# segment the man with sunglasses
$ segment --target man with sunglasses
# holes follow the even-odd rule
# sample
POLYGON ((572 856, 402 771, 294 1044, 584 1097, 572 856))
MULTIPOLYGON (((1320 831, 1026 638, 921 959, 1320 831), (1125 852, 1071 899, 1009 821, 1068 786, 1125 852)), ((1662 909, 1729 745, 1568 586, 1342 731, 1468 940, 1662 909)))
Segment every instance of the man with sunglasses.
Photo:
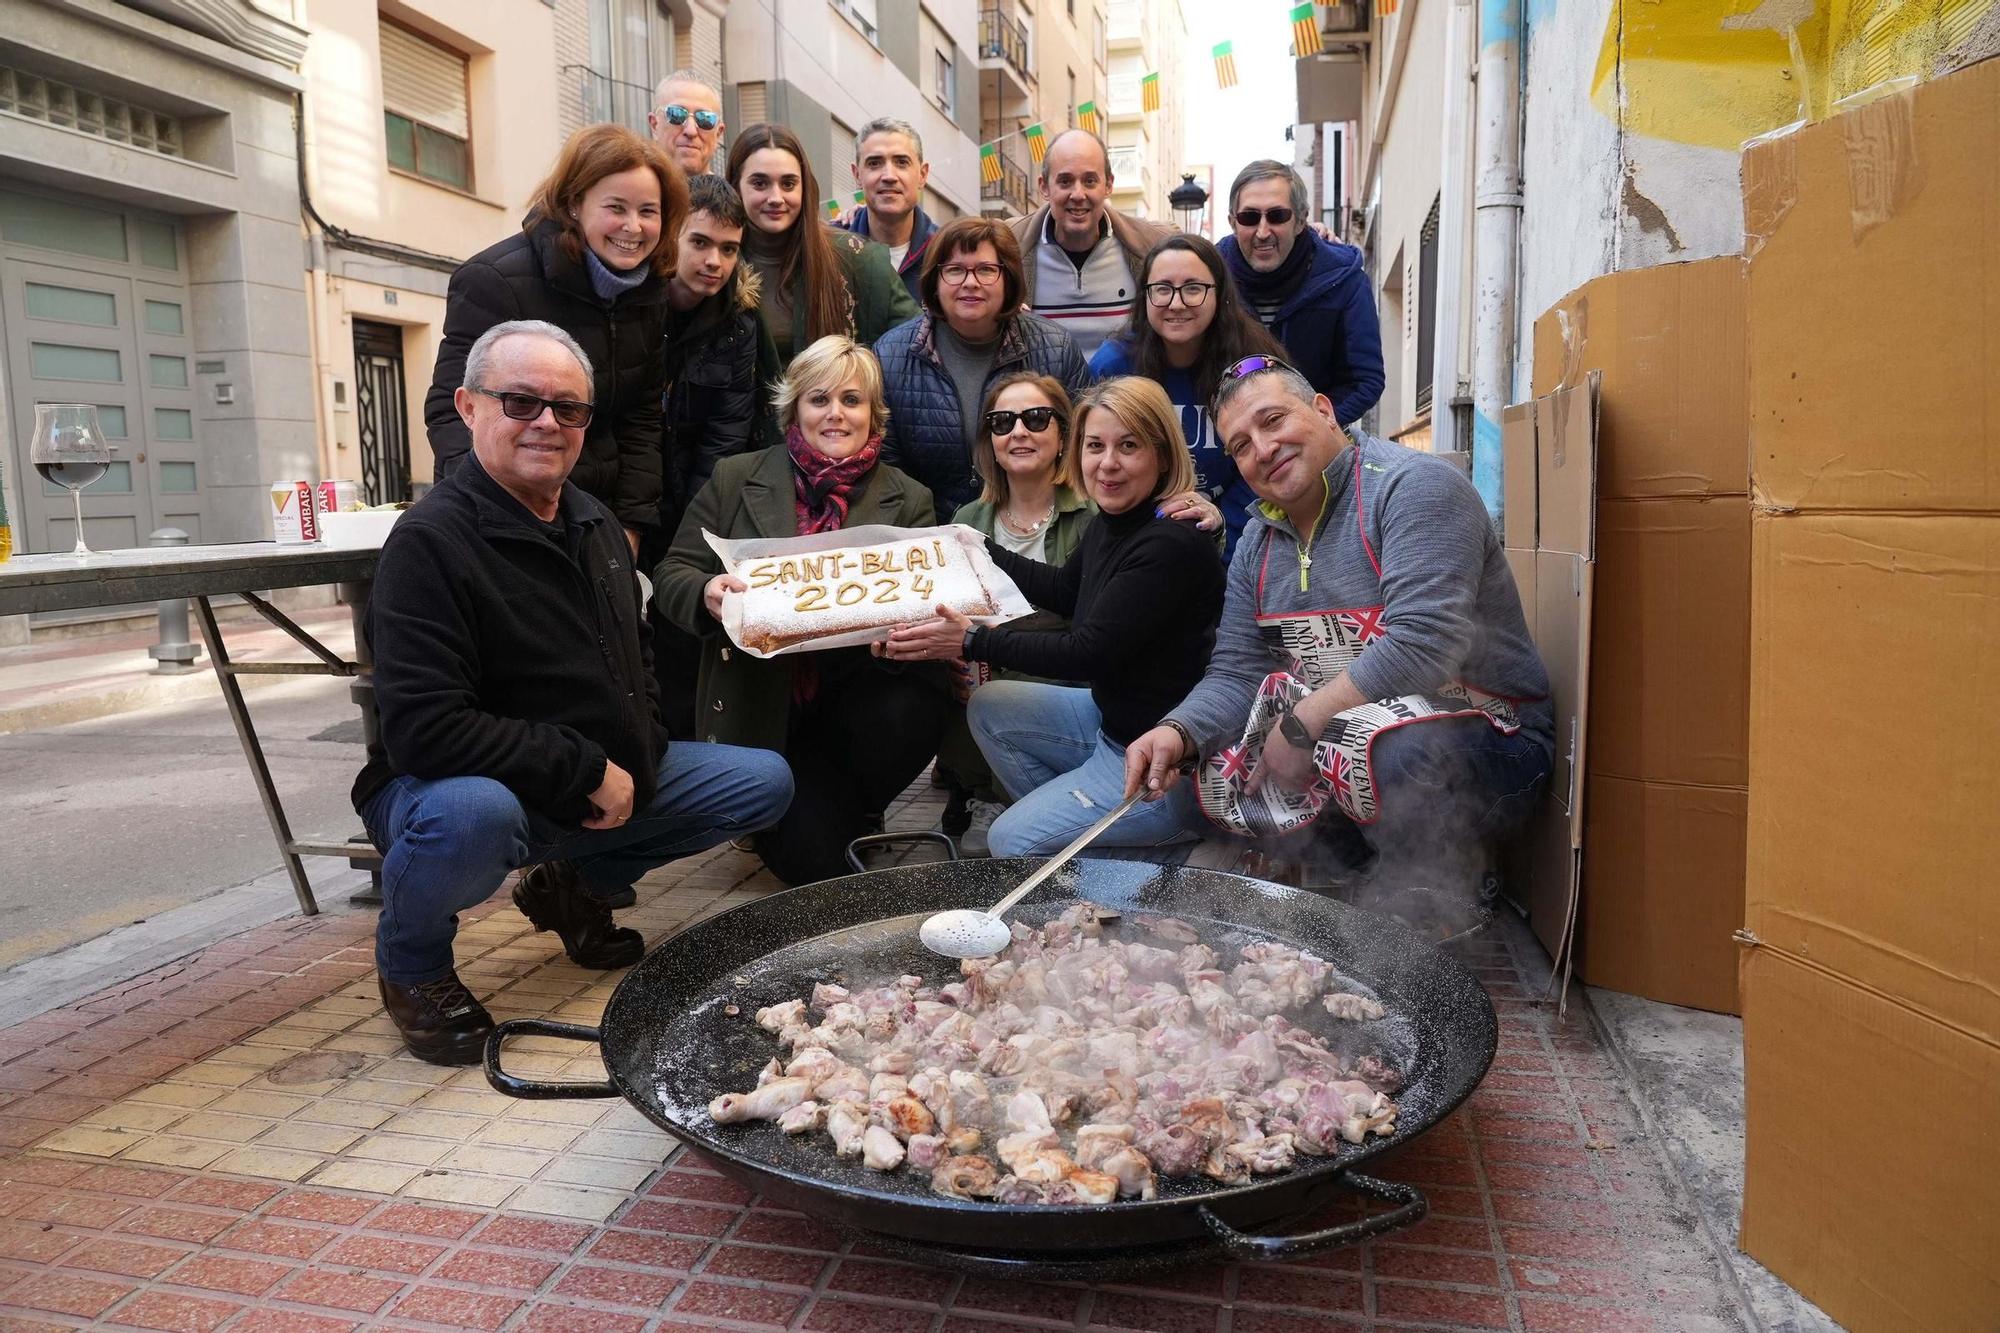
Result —
POLYGON ((1379 399, 1385 383, 1380 327, 1373 293, 1358 249, 1327 238, 1308 226, 1306 185, 1289 164, 1269 159, 1250 162, 1231 183, 1229 213, 1234 232, 1218 244, 1246 303, 1285 348, 1289 359, 1315 388, 1332 402, 1337 420, 1344 425, 1358 421, 1379 399))
POLYGON ((1127 749, 1126 789, 1165 794, 1182 764, 1196 762, 1201 811, 1216 826, 1349 875, 1363 872, 1386 899, 1411 886, 1475 894, 1498 839, 1524 820, 1551 768, 1554 729, 1547 674, 1529 633, 1518 592, 1483 503, 1468 479, 1445 460, 1339 427, 1332 404, 1291 367, 1274 357, 1252 355, 1226 369, 1211 408, 1216 430, 1259 500, 1233 558, 1213 652, 1201 683, 1127 749))
POLYGON ((365 621, 381 728, 353 788, 353 801, 385 863, 375 952, 383 1004, 412 1054, 435 1064, 477 1064, 492 1018, 454 974, 452 945, 457 915, 493 895, 511 871, 525 867, 512 900, 535 928, 555 932, 572 962, 593 970, 630 966, 644 951, 639 932, 614 926, 608 902, 660 864, 773 825, 789 804, 793 785, 784 759, 767 751, 675 741, 670 748, 660 721, 647 627, 622 526, 604 505, 569 482, 593 411, 590 361, 570 335, 543 321, 509 321, 492 327, 471 346, 453 403, 472 434, 472 452, 396 524, 383 549, 365 621))
POLYGON ((653 107, 647 116, 651 137, 673 157, 686 175, 693 176, 711 171, 714 155, 725 128, 722 118, 720 92, 691 69, 679 69, 668 75, 657 88, 653 107))

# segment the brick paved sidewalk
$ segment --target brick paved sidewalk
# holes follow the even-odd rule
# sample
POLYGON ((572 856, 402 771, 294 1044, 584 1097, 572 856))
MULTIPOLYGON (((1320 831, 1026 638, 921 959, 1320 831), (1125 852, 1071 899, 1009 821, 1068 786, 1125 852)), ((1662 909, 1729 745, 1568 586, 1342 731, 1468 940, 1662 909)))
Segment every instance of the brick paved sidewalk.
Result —
MULTIPOLYGON (((1511 917, 1465 950, 1502 1014, 1500 1055, 1481 1090, 1383 1173, 1424 1186, 1432 1216, 1395 1238, 1294 1265, 1212 1265, 1135 1285, 1055 1286, 967 1278, 889 1262, 810 1219, 752 1199, 618 1101, 517 1102, 489 1090, 480 1071, 433 1068, 404 1055, 375 995, 369 916, 283 920, 0 1034, 0 1331, 91 1325, 183 1330, 446 1328, 563 1330, 804 1329, 836 1333, 986 1333, 1063 1327, 1244 1333, 1359 1327, 1710 1330, 1742 1327, 1735 1289, 1699 1234, 1585 1015, 1575 1006, 1564 1023, 1537 1002, 1546 960, 1511 917)), ((617 979, 570 966, 552 936, 534 934, 502 894, 463 922, 459 971, 498 1017, 532 1014, 594 1022, 617 979)), ((653 938, 776 887, 753 858, 725 848, 652 877, 625 919, 653 938)), ((596 1056, 552 1039, 523 1039, 509 1065, 537 1075, 602 1075, 596 1056)), ((920 828, 935 819, 934 797, 915 788, 890 825, 920 828)))

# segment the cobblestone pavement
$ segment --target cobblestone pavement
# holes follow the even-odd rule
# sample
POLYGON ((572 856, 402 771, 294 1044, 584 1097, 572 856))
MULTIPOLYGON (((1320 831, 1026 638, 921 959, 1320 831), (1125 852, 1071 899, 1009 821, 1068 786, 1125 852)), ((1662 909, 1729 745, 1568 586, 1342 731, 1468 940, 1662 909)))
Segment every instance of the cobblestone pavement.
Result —
MULTIPOLYGON (((0 1031, 0 1331, 95 1325, 175 1330, 335 1330, 365 1327, 636 1331, 794 1328, 833 1333, 975 1333, 1072 1328, 1251 1333, 1357 1327, 1546 1330, 1704 1330, 1741 1328, 1737 1292, 1697 1229, 1588 1018, 1574 1003, 1565 1021, 1540 1003, 1546 960, 1511 917, 1464 949, 1502 1015, 1499 1058, 1471 1102, 1382 1171, 1425 1188, 1430 1218, 1393 1238, 1293 1265, 1213 1264, 1132 1285, 1047 1285, 963 1277, 897 1263, 807 1217, 763 1204, 616 1101, 517 1102, 489 1090, 480 1071, 435 1068, 404 1055, 375 994, 369 916, 291 919, 256 929, 123 985, 0 1031)), ((502 893, 462 923, 459 972, 499 1017, 535 1015, 594 1022, 617 979, 570 966, 551 935, 534 934, 502 893)), ((776 888, 753 857, 724 848, 651 876, 625 920, 652 938, 776 888)), ((533 1075, 601 1076, 601 1064, 572 1043, 529 1037, 508 1063, 533 1075)), ((935 797, 918 787, 891 815, 890 827, 924 827, 936 819, 935 797)))

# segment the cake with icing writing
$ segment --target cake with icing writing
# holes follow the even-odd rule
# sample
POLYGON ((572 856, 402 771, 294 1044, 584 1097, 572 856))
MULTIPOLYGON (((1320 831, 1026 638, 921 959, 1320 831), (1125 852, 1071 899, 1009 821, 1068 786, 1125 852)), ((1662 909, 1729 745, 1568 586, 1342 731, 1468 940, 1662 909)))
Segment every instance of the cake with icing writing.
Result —
POLYGON ((766 654, 818 638, 889 627, 930 617, 941 604, 972 617, 997 615, 998 607, 965 548, 952 542, 928 537, 745 561, 735 572, 750 586, 742 596, 742 645, 766 654))

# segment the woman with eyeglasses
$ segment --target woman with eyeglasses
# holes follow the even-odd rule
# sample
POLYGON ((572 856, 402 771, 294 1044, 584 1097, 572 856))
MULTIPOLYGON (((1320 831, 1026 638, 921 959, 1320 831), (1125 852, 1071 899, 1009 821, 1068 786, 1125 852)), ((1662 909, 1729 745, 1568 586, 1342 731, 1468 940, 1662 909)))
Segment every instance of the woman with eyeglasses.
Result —
POLYGON ((1050 376, 1072 395, 1090 383, 1089 371, 1069 335, 1053 322, 1023 308, 1025 285, 1019 246, 1005 222, 983 217, 963 217, 946 224, 931 238, 919 285, 925 312, 917 319, 888 332, 875 347, 883 367, 891 415, 884 456, 931 489, 943 520, 984 489, 975 459, 984 445, 979 423, 983 403, 1000 377, 1021 372, 1050 376))
POLYGON ((750 223, 743 236, 743 257, 761 280, 761 315, 784 367, 798 351, 824 337, 842 335, 872 348, 885 332, 920 313, 883 245, 827 226, 818 219, 821 197, 812 166, 798 137, 784 125, 756 124, 743 131, 731 145, 724 174, 742 197, 750 223))
POLYGON ((735 648, 720 626, 723 593, 747 588, 743 580, 725 573, 704 532, 731 539, 794 537, 878 524, 907 528, 934 525, 932 498, 920 484, 881 460, 884 409, 877 358, 844 335, 818 340, 798 355, 773 395, 785 443, 721 460, 690 504, 668 553, 652 574, 659 605, 668 618, 701 641, 695 713, 703 740, 747 744, 785 754, 795 779, 795 800, 777 826, 758 837, 757 850, 777 878, 792 885, 845 874, 844 848, 932 762, 952 702, 948 672, 940 665, 890 663, 857 646, 758 659, 735 648))
POLYGON ((1146 255, 1140 267, 1141 299, 1135 303, 1125 330, 1102 345, 1091 363, 1097 375, 1140 374, 1161 384, 1176 407, 1193 463, 1196 490, 1218 504, 1228 528, 1227 551, 1232 553, 1255 499, 1213 432, 1207 408, 1225 368, 1249 354, 1282 355, 1282 349, 1247 310, 1218 250, 1203 237, 1177 234, 1160 240, 1146 255))
MULTIPOLYGON (((1016 802, 993 822, 987 841, 995 856, 1043 855, 1059 850, 1123 799, 1125 747, 1181 700, 1205 672, 1222 603, 1224 572, 1214 541, 1195 526, 1160 516, 1160 500, 1189 490, 1193 470, 1173 405, 1156 382, 1130 375, 1099 383, 1080 398, 1070 430, 1067 472, 1098 507, 1072 559, 1060 567, 1038 563, 989 538, 987 551, 1033 605, 1069 620, 1061 630, 977 625, 945 607, 929 622, 900 627, 876 650, 898 662, 960 659, 1083 685, 994 680, 974 690, 968 708, 970 728, 993 771, 1016 802)), ((1192 798, 1183 790, 1125 813, 1094 845, 1103 848, 1161 848, 1196 837, 1192 798)))
POLYGON ((619 125, 588 126, 569 138, 552 171, 532 198, 520 231, 461 264, 449 281, 444 326, 424 414, 438 477, 448 475, 471 450, 470 432, 453 405, 469 351, 482 332, 505 320, 544 320, 570 334, 589 357, 595 378, 583 450, 569 479, 616 514, 635 554, 641 535, 657 523, 662 487, 661 415, 666 373, 660 351, 667 319, 666 278, 674 269, 675 239, 688 210, 688 187, 679 167, 656 144, 619 125))
MULTIPOLYGON (((1031 371, 1014 371, 996 378, 986 397, 978 442, 972 454, 983 487, 978 498, 958 508, 954 521, 978 530, 992 541, 1023 558, 1056 567, 1069 562, 1097 507, 1065 478, 1066 436, 1072 401, 1059 379, 1031 371)), ((959 840, 962 852, 985 855, 987 829, 1008 800, 980 751, 961 708, 951 716, 940 744, 937 767, 949 796, 942 829, 959 840)), ((961 660, 952 664, 961 703, 977 688, 975 670, 961 660)), ((1050 612, 1038 612, 1010 623, 1013 628, 1061 628, 1067 622, 1050 612)), ((1002 679, 1037 679, 1002 669, 991 674, 1002 679)))

